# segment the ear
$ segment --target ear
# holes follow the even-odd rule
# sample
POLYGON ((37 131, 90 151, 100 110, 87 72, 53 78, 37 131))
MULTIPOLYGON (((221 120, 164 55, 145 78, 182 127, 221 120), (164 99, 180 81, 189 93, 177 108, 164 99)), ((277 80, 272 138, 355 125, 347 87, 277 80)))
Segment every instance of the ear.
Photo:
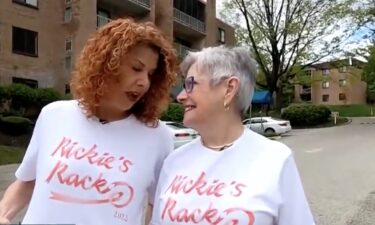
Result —
POLYGON ((229 104, 238 93, 240 88, 240 81, 238 77, 233 76, 233 77, 228 78, 226 82, 227 86, 225 96, 225 101, 229 104))

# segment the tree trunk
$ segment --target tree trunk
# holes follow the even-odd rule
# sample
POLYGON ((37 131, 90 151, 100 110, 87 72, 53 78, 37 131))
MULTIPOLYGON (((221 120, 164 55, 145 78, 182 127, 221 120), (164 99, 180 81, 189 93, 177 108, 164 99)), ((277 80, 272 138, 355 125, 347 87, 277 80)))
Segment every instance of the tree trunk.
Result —
POLYGON ((281 109, 283 106, 283 91, 281 87, 279 87, 276 91, 276 99, 275 104, 276 102, 275 106, 277 110, 281 110, 281 109))

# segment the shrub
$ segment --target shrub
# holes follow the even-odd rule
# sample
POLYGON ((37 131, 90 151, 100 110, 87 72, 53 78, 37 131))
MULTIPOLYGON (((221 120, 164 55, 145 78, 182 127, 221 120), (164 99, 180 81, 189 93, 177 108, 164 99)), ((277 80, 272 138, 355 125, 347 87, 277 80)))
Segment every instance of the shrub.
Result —
POLYGON ((330 109, 326 106, 322 105, 302 104, 293 104, 284 109, 281 115, 282 118, 290 121, 292 126, 313 126, 323 124, 328 122, 330 117, 331 113, 330 109))
POLYGON ((161 120, 166 121, 170 121, 181 122, 183 119, 184 109, 182 105, 178 103, 171 103, 168 107, 168 109, 162 114, 161 119, 161 120))
POLYGON ((4 87, 9 94, 10 97, 12 101, 12 108, 17 110, 21 108, 26 108, 36 103, 36 90, 26 85, 20 84, 12 84, 4 87))
POLYGON ((5 100, 10 99, 10 95, 8 89, 6 87, 2 86, 0 86, 0 103, 1 103, 5 100))
POLYGON ((72 100, 73 98, 72 94, 70 93, 63 95, 62 98, 64 100, 72 100))
POLYGON ((61 94, 57 91, 51 88, 43 88, 39 89, 36 89, 36 99, 37 103, 41 108, 50 103, 59 100, 63 99, 62 98, 61 94))
POLYGON ((29 119, 23 117, 13 116, 6 116, 8 117, 4 117, 0 118, 0 128, 4 133, 12 135, 21 135, 30 132, 32 123, 29 119))

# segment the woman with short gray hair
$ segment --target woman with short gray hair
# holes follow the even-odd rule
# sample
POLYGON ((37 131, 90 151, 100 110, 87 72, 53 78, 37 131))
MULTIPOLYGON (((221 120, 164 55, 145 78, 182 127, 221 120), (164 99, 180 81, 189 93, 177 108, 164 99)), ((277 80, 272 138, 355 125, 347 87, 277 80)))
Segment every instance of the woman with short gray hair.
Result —
POLYGON ((181 147, 169 155, 165 161, 161 172, 154 203, 152 225, 190 224, 287 225, 311 225, 315 223, 306 199, 292 152, 289 148, 280 142, 272 141, 247 129, 242 123, 242 115, 249 108, 254 90, 256 71, 256 65, 249 52, 243 48, 228 48, 222 46, 206 48, 199 52, 190 52, 181 65, 182 72, 184 76, 184 90, 178 95, 177 100, 184 105, 184 125, 199 131, 200 137, 188 144, 181 147))

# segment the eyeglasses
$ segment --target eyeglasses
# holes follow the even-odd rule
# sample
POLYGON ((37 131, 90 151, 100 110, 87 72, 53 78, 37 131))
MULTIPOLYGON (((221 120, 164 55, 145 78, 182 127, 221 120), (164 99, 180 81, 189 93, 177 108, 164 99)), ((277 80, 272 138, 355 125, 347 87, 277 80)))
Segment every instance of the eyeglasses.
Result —
POLYGON ((191 93, 193 90, 195 84, 197 84, 197 83, 194 78, 195 77, 191 76, 187 78, 186 78, 183 84, 183 88, 184 88, 186 93, 191 93))

